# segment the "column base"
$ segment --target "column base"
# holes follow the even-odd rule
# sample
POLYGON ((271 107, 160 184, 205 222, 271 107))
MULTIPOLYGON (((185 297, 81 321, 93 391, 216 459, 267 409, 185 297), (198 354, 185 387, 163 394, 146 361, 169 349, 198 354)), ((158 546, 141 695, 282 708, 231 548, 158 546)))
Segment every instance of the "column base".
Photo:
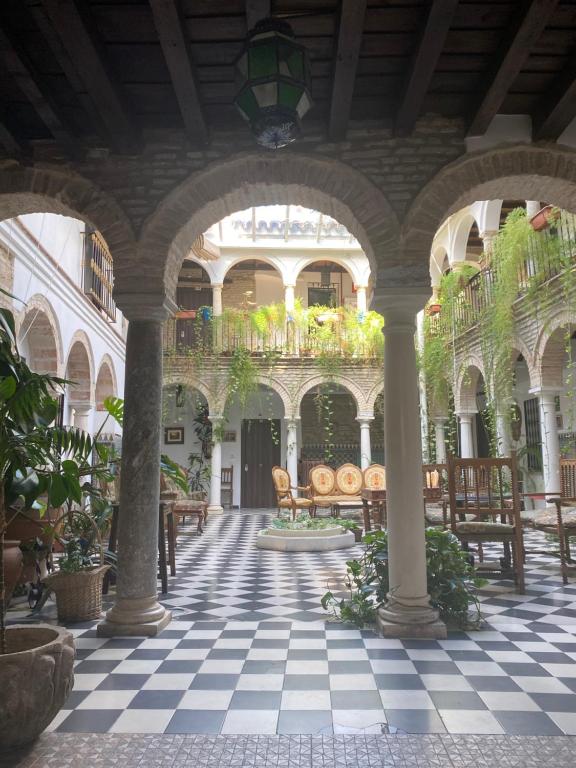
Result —
POLYGON ((447 639, 447 629, 445 623, 439 619, 436 611, 431 608, 423 608, 398 610, 398 606, 384 607, 378 608, 377 617, 377 629, 384 638, 407 639, 447 639))
POLYGON ((208 505, 207 510, 208 514, 222 514, 224 510, 222 506, 220 505, 208 505))
POLYGON ((141 636, 152 637, 158 635, 171 622, 172 616, 171 612, 163 607, 155 597, 130 599, 128 598, 118 599, 113 607, 107 612, 105 620, 97 625, 97 635, 103 637, 126 636, 141 636))

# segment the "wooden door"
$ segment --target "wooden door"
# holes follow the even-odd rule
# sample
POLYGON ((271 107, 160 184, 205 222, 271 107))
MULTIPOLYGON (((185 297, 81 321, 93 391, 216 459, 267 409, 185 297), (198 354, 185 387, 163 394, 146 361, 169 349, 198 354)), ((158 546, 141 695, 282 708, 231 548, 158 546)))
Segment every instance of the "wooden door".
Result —
POLYGON ((280 420, 248 419, 242 421, 241 446, 242 471, 241 478, 241 508, 274 508, 276 504, 276 498, 273 487, 271 473, 272 467, 280 464, 280 446, 273 441, 273 433, 280 436, 280 420))

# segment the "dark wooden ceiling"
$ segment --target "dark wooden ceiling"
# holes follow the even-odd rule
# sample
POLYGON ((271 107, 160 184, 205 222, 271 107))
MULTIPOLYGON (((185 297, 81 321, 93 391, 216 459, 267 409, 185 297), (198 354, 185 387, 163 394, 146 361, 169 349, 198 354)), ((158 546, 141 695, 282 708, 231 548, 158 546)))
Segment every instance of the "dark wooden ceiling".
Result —
POLYGON ((69 0, 1 0, 0 9, 0 140, 10 152, 26 151, 31 141, 52 139, 74 151, 87 145, 109 147, 115 151, 134 152, 142 135, 151 130, 185 130, 194 146, 209 143, 211 132, 219 129, 249 131, 233 107, 235 88, 234 65, 250 25, 267 13, 289 20, 298 40, 310 51, 314 108, 306 118, 306 130, 325 130, 332 140, 345 137, 348 126, 367 120, 393 126, 397 135, 410 134, 419 115, 430 113, 463 118, 471 134, 482 134, 495 114, 532 114, 536 138, 556 139, 576 114, 576 0, 544 0, 475 2, 468 0, 396 0, 387 3, 370 0, 69 0))

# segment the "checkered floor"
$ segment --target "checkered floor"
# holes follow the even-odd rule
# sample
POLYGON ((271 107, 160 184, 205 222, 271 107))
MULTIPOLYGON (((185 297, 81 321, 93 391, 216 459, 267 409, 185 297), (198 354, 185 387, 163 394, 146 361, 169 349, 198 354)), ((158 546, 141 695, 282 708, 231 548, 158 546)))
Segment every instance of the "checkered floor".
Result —
MULTIPOLYGON (((317 601, 327 588, 341 584, 346 561, 356 550, 322 554, 265 552, 254 548, 255 533, 270 519, 267 514, 233 511, 210 520, 204 536, 180 535, 177 570, 165 602, 174 611, 175 621, 157 638, 98 639, 93 625, 73 627, 78 649, 74 692, 49 729, 64 732, 311 734, 372 733, 530 734, 537 735, 576 734, 576 582, 563 587, 556 560, 540 555, 527 558, 527 595, 515 595, 509 582, 490 582, 480 598, 488 623, 483 631, 452 633, 447 641, 385 640, 373 634, 326 621, 317 601)), ((527 535, 527 549, 540 548, 545 540, 536 534, 527 535)))

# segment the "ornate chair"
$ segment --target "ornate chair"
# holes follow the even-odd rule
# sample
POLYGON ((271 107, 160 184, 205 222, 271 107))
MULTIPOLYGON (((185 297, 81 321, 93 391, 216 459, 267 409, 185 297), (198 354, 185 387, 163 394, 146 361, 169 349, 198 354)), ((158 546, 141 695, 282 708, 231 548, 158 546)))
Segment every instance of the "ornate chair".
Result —
POLYGON ((363 470, 364 489, 363 492, 363 502, 364 526, 366 531, 371 530, 370 512, 372 511, 374 516, 374 524, 380 527, 386 526, 386 469, 383 465, 373 464, 363 470))
POLYGON ((448 457, 448 490, 450 510, 450 522, 452 531, 467 548, 470 543, 476 543, 480 548, 489 543, 503 543, 504 555, 500 560, 498 569, 493 563, 481 562, 481 575, 493 575, 503 578, 513 578, 519 593, 523 594, 525 590, 524 575, 524 554, 516 459, 514 455, 510 458, 489 458, 467 459, 448 457))
POLYGON ((428 525, 433 526, 437 526, 448 527, 448 516, 447 511, 448 503, 445 498, 446 486, 447 464, 426 464, 422 466, 423 476, 423 494, 425 518, 428 525))
POLYGON ((286 469, 278 466, 272 467, 272 478, 277 499, 278 516, 280 516, 282 509, 288 509, 292 511, 292 519, 295 520, 297 511, 307 511, 311 517, 315 517, 315 506, 312 499, 304 497, 294 497, 291 491, 295 490, 310 491, 310 486, 298 486, 296 489, 291 486, 290 476, 286 469))

